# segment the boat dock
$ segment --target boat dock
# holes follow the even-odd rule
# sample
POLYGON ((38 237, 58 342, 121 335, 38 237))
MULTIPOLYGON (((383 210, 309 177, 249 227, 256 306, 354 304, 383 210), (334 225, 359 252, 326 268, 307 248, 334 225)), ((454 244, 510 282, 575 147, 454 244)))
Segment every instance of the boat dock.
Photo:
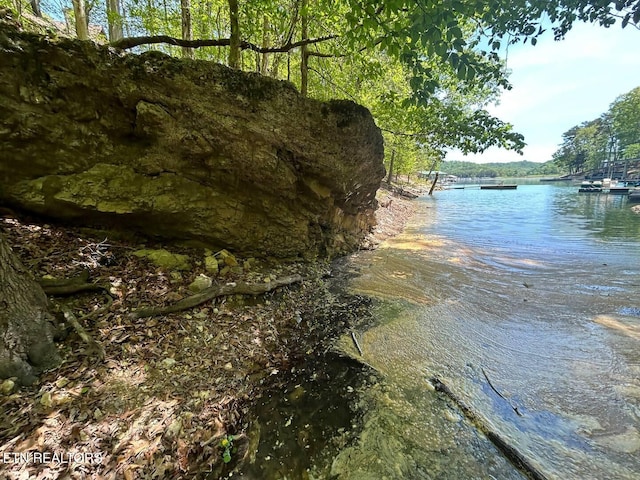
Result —
POLYGON ((640 186, 640 182, 634 180, 632 181, 618 181, 607 179, 603 181, 583 181, 580 185, 578 192, 583 193, 601 193, 617 195, 626 195, 637 192, 640 186))
POLYGON ((483 190, 509 190, 516 189, 518 185, 514 184, 498 184, 494 185, 480 185, 480 189, 483 190))

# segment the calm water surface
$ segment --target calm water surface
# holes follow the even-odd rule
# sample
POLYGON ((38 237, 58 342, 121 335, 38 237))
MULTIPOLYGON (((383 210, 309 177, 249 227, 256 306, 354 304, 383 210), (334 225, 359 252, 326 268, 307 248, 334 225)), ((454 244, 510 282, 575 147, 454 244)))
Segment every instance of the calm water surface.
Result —
MULTIPOLYGON (((483 190, 469 188, 439 192, 432 198, 418 199, 420 209, 408 231, 377 251, 358 254, 353 262, 360 274, 352 284, 353 291, 381 298, 377 312, 378 324, 360 335, 364 361, 382 373, 386 384, 361 392, 361 402, 366 405, 365 427, 358 441, 341 451, 332 462, 331 473, 341 479, 424 479, 524 478, 461 413, 456 406, 434 390, 429 380, 437 376, 476 414, 484 426, 499 434, 548 479, 640 479, 640 215, 633 214, 625 197, 602 194, 577 194, 577 187, 550 185, 520 185, 517 190, 483 190)), ((356 356, 350 336, 340 340, 340 347, 356 356)))

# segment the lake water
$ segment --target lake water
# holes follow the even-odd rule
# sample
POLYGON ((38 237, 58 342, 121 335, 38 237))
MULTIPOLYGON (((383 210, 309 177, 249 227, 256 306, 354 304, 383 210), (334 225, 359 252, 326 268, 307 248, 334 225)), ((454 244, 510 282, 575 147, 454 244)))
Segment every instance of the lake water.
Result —
POLYGON ((265 405, 261 439, 255 462, 239 478, 333 478, 342 480, 505 479, 528 478, 489 440, 499 438, 541 478, 569 480, 640 479, 640 215, 633 214, 625 197, 602 194, 578 194, 576 185, 519 185, 517 190, 484 190, 469 188, 436 192, 434 196, 417 199, 418 212, 405 232, 375 251, 358 253, 349 261, 356 275, 350 286, 354 293, 375 297, 374 325, 358 333, 361 356, 349 334, 338 340, 337 349, 373 367, 380 375, 359 388, 352 368, 336 362, 323 375, 327 380, 319 383, 315 373, 293 381, 292 386, 265 405), (436 380, 447 386, 458 403, 433 388, 436 380), (312 401, 292 401, 301 388, 312 401), (359 411, 357 421, 349 421, 349 411, 359 411), (318 437, 315 442, 299 438, 309 433, 318 437))
MULTIPOLYGON (((377 251, 360 253, 354 260, 360 274, 353 282, 353 291, 379 297, 378 324, 361 335, 362 359, 384 374, 386 386, 362 392, 369 409, 359 441, 338 454, 331 471, 341 479, 371 478, 418 479, 522 478, 520 473, 476 427, 497 434, 545 479, 640 479, 640 215, 633 214, 625 196, 577 193, 575 185, 520 185, 517 190, 484 190, 469 188, 444 191, 418 201, 420 209, 407 231, 377 251), (458 406, 433 389, 433 377, 441 380, 474 415, 474 424, 465 418, 458 406)), ((341 339, 342 348, 354 354, 350 337, 341 339)))

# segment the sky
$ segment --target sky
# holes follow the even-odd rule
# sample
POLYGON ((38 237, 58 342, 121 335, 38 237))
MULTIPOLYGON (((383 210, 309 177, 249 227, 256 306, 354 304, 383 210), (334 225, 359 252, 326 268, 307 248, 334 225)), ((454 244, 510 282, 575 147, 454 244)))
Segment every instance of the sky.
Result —
POLYGON ((486 108, 491 114, 513 125, 515 131, 524 135, 527 145, 522 156, 504 149, 490 148, 483 154, 464 156, 460 151, 450 151, 445 160, 461 160, 479 163, 519 161, 524 160, 543 162, 550 160, 562 141, 562 134, 572 127, 596 118, 607 111, 611 103, 619 96, 640 85, 640 31, 631 25, 623 29, 617 24, 607 29, 596 25, 579 23, 575 25, 564 40, 555 42, 550 31, 545 32, 536 45, 510 45, 506 64, 511 71, 510 82, 513 86, 512 90, 503 92, 499 104, 486 108))

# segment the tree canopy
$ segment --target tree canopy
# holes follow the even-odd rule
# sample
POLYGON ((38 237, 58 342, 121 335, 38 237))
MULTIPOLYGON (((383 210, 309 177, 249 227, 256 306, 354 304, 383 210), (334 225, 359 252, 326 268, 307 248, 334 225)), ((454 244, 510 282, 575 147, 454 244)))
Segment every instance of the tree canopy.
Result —
POLYGON ((640 86, 616 98, 610 106, 609 110, 596 119, 583 122, 565 132, 562 137, 562 143, 553 156, 555 163, 564 170, 571 173, 597 169, 621 160, 635 159, 640 157, 640 86))
MULTIPOLYGON (((480 152, 493 145, 519 151, 524 147, 524 139, 510 125, 489 114, 484 107, 497 99, 502 89, 509 88, 508 73, 498 54, 503 45, 521 42, 535 42, 548 29, 560 40, 576 21, 594 22, 606 27, 618 23, 637 27, 640 20, 640 0, 603 1, 599 0, 493 0, 486 2, 471 0, 438 1, 430 0, 256 0, 107 0, 103 3, 96 0, 62 0, 30 0, 30 8, 36 15, 47 14, 76 24, 75 31, 81 34, 80 22, 98 23, 108 27, 110 44, 121 49, 159 49, 169 54, 216 61, 296 83, 303 94, 319 98, 346 97, 363 104, 372 111, 385 134, 389 151, 397 151, 398 166, 408 171, 440 159, 445 148, 459 148, 465 153, 480 152)), ((22 0, 0 0, 23 9, 22 0)))

